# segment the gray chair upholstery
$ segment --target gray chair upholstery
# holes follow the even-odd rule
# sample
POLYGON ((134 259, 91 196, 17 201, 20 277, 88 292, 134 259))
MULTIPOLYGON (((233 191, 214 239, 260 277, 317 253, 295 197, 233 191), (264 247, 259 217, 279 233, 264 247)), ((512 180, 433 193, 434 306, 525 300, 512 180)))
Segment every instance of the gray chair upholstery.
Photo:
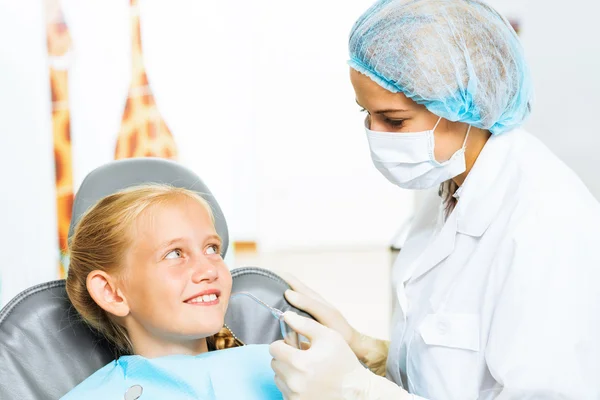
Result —
MULTIPOLYGON (((237 337, 245 344, 252 344, 271 343, 282 338, 279 324, 267 309, 245 296, 231 298, 225 319, 226 323, 237 337)), ((311 316, 292 307, 285 299, 283 293, 290 287, 285 281, 271 271, 253 267, 246 267, 232 270, 233 282, 232 293, 241 292, 250 292, 264 302, 282 311, 292 311, 310 318, 311 316)))
POLYGON ((195 173, 182 165, 170 160, 148 157, 150 158, 136 158, 114 161, 97 168, 88 174, 78 190, 73 205, 71 222, 69 232, 69 238, 72 236, 75 226, 86 210, 102 198, 128 187, 149 183, 161 183, 193 190, 202 195, 204 199, 208 201, 213 211, 217 232, 222 240, 222 256, 224 256, 228 248, 229 236, 226 221, 220 206, 208 188, 195 173))
MULTIPOLYGON (((108 341, 91 330, 79 317, 67 298, 64 279, 33 286, 15 297, 0 313, 0 400, 43 400, 58 399, 97 370, 115 358, 117 353, 108 341)), ((282 338, 278 323, 269 312, 247 298, 239 297, 231 300, 226 317, 226 323, 238 338, 246 344, 267 344, 282 338)), ((291 310, 298 312, 285 301, 283 293, 288 287, 284 281, 272 272, 258 268, 248 267, 232 270, 233 282, 233 292, 249 291, 267 303, 284 311, 291 310)))
POLYGON ((73 387, 114 358, 113 350, 106 340, 97 335, 81 322, 76 312, 72 307, 67 297, 63 281, 52 281, 35 286, 16 296, 0 313, 0 398, 4 400, 31 399, 58 399, 73 387))
MULTIPOLYGON (((22 292, 0 311, 0 400, 41 400, 58 399, 79 383, 117 356, 116 351, 110 343, 87 326, 80 318, 68 300, 63 279, 35 286, 22 292)), ((215 213, 218 233, 224 238, 223 255, 227 248, 227 226, 221 210, 209 191, 195 174, 176 163, 159 159, 131 159, 111 163, 95 170, 86 177, 75 199, 73 218, 74 222, 97 200, 118 190, 141 183, 158 182, 195 189, 209 201, 215 213)), ((236 336, 246 344, 267 344, 282 338, 278 323, 268 311, 245 297, 231 298, 225 321, 236 336)), ((251 292, 265 302, 284 311, 291 310, 301 313, 286 302, 282 293, 289 287, 281 278, 269 271, 259 268, 248 267, 232 270, 233 293, 241 291, 251 292)))

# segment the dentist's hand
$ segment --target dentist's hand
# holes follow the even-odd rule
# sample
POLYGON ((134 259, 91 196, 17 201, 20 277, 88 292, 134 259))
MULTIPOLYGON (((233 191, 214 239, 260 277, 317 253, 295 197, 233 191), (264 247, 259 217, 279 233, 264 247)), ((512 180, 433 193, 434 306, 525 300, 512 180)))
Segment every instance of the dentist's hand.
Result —
POLYGON ((285 321, 297 332, 310 340, 312 346, 307 350, 300 350, 292 347, 280 340, 270 345, 270 353, 273 357, 272 366, 275 373, 275 382, 286 400, 406 400, 411 398, 407 392, 391 382, 374 374, 362 366, 342 336, 338 333, 310 319, 302 317, 289 311, 285 315, 285 321))
POLYGON ((385 376, 389 342, 370 337, 362 334, 357 331, 349 324, 340 311, 326 301, 318 294, 291 275, 283 273, 278 274, 294 289, 286 291, 285 296, 290 303, 297 308, 305 311, 311 315, 323 325, 339 333, 344 340, 350 347, 358 359, 362 362, 375 373, 381 376, 385 376))
POLYGON ((360 335, 347 321, 340 311, 330 304, 318 294, 294 277, 288 274, 278 272, 279 275, 290 285, 292 289, 285 292, 286 299, 295 307, 306 312, 311 315, 319 322, 323 325, 339 333, 346 342, 351 347, 360 341, 360 335))

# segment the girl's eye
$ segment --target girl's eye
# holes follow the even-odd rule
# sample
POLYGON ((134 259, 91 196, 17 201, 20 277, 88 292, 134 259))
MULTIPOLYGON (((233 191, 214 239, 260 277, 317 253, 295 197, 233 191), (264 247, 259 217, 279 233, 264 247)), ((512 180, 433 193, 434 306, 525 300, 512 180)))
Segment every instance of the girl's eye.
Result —
POLYGON ((174 259, 181 258, 182 256, 182 251, 179 249, 175 249, 167 254, 165 257, 165 259, 174 259))
POLYGON ((219 254, 219 246, 217 245, 210 245, 207 249, 207 254, 211 255, 215 254, 219 254))

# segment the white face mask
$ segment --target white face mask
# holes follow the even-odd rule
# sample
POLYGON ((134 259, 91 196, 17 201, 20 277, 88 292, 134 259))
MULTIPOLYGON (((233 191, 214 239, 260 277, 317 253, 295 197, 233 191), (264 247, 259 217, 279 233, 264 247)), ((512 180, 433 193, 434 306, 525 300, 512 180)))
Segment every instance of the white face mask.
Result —
POLYGON ((454 153, 450 159, 441 163, 436 161, 434 153, 435 144, 434 139, 434 131, 441 120, 441 116, 432 130, 414 133, 393 133, 372 131, 366 126, 367 139, 370 147, 372 160, 376 168, 392 183, 402 188, 409 189, 426 189, 436 186, 461 174, 466 170, 465 154, 466 143, 471 127, 469 127, 462 147, 454 153))

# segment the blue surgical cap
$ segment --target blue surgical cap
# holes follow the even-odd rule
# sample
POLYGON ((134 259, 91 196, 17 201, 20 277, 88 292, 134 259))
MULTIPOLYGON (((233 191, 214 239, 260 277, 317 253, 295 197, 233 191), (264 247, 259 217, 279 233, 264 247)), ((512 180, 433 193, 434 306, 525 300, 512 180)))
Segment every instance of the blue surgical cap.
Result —
POLYGON ((349 42, 350 66, 359 72, 368 76, 382 87, 394 93, 401 92, 433 113, 448 120, 464 122, 476 127, 488 130, 493 134, 499 134, 520 126, 529 114, 533 90, 531 80, 521 44, 514 30, 504 17, 489 6, 479 0, 379 0, 357 20, 352 29, 349 42))

